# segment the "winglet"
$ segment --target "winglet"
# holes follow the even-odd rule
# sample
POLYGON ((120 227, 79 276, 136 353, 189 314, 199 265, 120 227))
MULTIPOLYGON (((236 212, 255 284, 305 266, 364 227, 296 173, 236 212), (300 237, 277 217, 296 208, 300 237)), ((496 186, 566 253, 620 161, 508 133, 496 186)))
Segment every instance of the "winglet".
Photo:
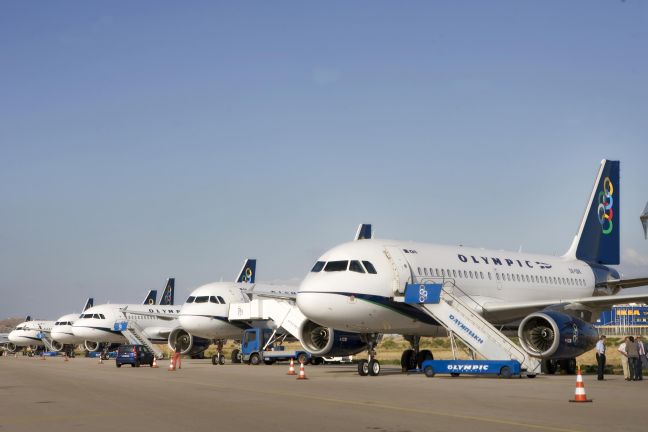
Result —
POLYGON ((85 311, 93 306, 94 301, 93 298, 88 298, 86 302, 84 307, 83 307, 82 311, 85 311))
POLYGON ((167 283, 160 302, 159 304, 162 305, 173 305, 174 303, 174 291, 175 279, 173 278, 168 278, 167 283))
POLYGON ((590 198, 588 205, 580 223, 578 232, 565 256, 593 263, 616 265, 620 263, 620 161, 602 160, 590 198))
POLYGON ((256 269, 256 259, 246 259, 242 268, 237 277, 236 282, 255 283, 256 269))
POLYGON ((147 305, 154 305, 156 304, 157 294, 157 290, 149 290, 148 294, 147 295, 142 304, 147 305))
POLYGON ((354 240, 358 240, 369 239, 373 238, 372 225, 370 224, 360 224, 357 230, 354 240))

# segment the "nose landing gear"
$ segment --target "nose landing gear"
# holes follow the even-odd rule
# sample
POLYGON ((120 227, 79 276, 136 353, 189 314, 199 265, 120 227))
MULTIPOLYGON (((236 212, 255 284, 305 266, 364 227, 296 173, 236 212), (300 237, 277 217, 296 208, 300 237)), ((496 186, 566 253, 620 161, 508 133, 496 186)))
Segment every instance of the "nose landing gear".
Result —
POLYGON ((380 335, 374 333, 374 334, 363 335, 368 346, 368 360, 361 360, 358 364, 358 372, 360 376, 375 376, 379 375, 381 367, 379 361, 375 358, 377 354, 376 355, 375 347, 380 339, 380 335))

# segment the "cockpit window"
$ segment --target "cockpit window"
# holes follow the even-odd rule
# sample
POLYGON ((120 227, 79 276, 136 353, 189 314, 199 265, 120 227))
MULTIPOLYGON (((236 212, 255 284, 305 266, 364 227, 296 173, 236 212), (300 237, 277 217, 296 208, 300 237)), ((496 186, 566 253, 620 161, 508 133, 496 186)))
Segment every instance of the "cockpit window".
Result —
POLYGON ((24 328, 24 326, 18 326, 17 325, 16 330, 23 330, 24 328))
POLYGON ((313 267, 311 271, 312 272, 320 272, 323 268, 325 264, 325 262, 321 261, 317 261, 313 267))
POLYGON ((368 273, 373 274, 377 274, 377 272, 374 266, 368 261, 362 261, 362 262, 368 273))
POLYGON ((195 298, 195 303, 205 303, 209 301, 209 296, 199 296, 195 298))
POLYGON ((186 303, 193 303, 195 299, 195 297, 193 296, 189 296, 186 301, 186 303))
POLYGON ((221 296, 217 296, 217 297, 221 304, 225 304, 226 303, 223 297, 221 296))
POLYGON ((346 271, 348 266, 348 261, 329 261, 326 265, 324 269, 325 272, 329 272, 346 271))
POLYGON ((217 296, 211 296, 210 295, 209 300, 211 303, 215 303, 218 304, 219 302, 217 298, 215 297, 217 296))
POLYGON ((362 266, 359 261, 355 260, 351 261, 350 260, 349 270, 355 272, 361 273, 365 273, 365 272, 362 266))

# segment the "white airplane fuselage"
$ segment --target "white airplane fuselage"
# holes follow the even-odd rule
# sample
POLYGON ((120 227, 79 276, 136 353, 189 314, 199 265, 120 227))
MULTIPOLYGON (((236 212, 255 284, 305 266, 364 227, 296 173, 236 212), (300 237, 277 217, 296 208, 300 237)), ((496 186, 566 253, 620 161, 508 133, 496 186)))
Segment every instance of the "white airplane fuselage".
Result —
POLYGON ((181 327, 192 335, 211 340, 239 338, 244 328, 248 327, 244 324, 230 323, 228 320, 229 304, 246 302, 250 300, 243 292, 254 285, 249 283, 225 282, 216 282, 201 286, 192 291, 190 295, 180 309, 179 320, 181 327))
POLYGON ((375 274, 368 273, 364 263, 361 267, 362 273, 350 270, 328 271, 326 265, 319 271, 312 271, 304 278, 297 296, 297 305, 308 318, 321 325, 362 333, 394 333, 423 336, 436 334, 438 329, 434 320, 410 306, 393 300, 398 290, 402 291, 406 283, 453 281, 462 291, 474 300, 476 309, 484 305, 508 302, 541 300, 551 298, 570 298, 591 296, 595 289, 595 284, 605 279, 614 271, 603 267, 594 269, 583 261, 553 256, 454 246, 375 239, 368 239, 342 244, 329 250, 319 258, 317 262, 348 261, 369 261, 376 270, 375 274))
POLYGON ((126 339, 121 332, 114 329, 114 323, 132 320, 142 328, 145 336, 153 342, 158 343, 166 342, 166 335, 179 326, 177 317, 180 310, 178 306, 149 305, 137 304, 104 304, 89 308, 75 321, 72 327, 74 336, 86 341, 105 343, 128 343, 126 339))
POLYGON ((51 338, 55 341, 67 345, 71 345, 82 344, 85 340, 74 335, 73 330, 73 324, 80 316, 80 314, 68 314, 58 318, 51 330, 51 338))
POLYGON ((54 324, 54 321, 32 320, 33 321, 28 321, 18 324, 14 330, 9 333, 8 338, 11 343, 18 347, 35 346, 43 345, 39 334, 42 333, 49 335, 54 324))

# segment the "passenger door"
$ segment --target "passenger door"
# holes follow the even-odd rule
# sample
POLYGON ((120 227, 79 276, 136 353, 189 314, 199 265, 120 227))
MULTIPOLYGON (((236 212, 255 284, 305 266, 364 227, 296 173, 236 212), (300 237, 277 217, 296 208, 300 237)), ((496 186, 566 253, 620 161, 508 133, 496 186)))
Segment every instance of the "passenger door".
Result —
POLYGON ((390 246, 386 246, 384 252, 391 264, 392 268, 392 284, 394 293, 402 295, 404 293, 406 284, 413 282, 413 279, 411 266, 401 248, 390 246))

